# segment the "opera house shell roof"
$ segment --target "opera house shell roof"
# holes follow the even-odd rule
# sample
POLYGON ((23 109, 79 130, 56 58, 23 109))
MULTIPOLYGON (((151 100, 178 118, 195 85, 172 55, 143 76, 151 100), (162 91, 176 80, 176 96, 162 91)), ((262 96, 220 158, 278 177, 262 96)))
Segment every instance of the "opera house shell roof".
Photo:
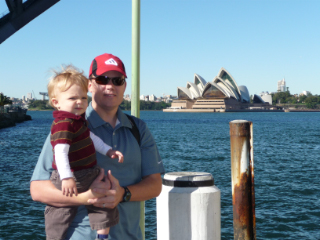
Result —
POLYGON ((202 77, 195 73, 194 79, 194 83, 188 81, 186 87, 178 87, 178 98, 181 100, 189 100, 187 99, 194 100, 202 99, 227 98, 232 98, 240 102, 246 103, 250 102, 250 97, 249 92, 246 86, 238 86, 236 82, 229 72, 225 69, 221 68, 217 76, 210 82, 206 82, 202 77))

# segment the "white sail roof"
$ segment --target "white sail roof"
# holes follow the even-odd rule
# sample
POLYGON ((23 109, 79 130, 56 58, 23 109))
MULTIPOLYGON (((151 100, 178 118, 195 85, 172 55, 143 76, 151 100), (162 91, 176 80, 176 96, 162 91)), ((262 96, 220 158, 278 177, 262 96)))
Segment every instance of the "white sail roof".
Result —
POLYGON ((194 83, 188 81, 186 87, 178 87, 178 99, 189 99, 194 100, 192 99, 207 98, 233 98, 240 102, 250 102, 249 92, 246 86, 240 86, 239 88, 236 82, 229 72, 225 69, 221 68, 217 76, 214 78, 212 82, 206 82, 200 75, 196 74, 194 76, 194 83))

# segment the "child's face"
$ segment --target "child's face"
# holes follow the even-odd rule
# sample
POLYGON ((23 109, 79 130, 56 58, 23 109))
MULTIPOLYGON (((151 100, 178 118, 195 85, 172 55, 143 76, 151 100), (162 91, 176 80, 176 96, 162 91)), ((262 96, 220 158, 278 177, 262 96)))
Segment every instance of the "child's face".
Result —
POLYGON ((66 91, 62 92, 58 90, 55 91, 57 91, 56 98, 53 98, 52 101, 54 107, 60 111, 66 111, 72 113, 76 115, 80 115, 83 114, 88 106, 87 93, 79 86, 75 84, 74 84, 66 91))

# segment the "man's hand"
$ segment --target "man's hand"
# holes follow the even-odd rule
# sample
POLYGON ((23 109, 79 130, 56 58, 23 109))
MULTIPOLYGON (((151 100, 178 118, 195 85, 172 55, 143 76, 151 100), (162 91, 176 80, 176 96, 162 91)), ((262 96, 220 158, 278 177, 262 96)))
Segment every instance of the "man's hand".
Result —
POLYGON ((124 189, 119 185, 119 181, 111 174, 111 170, 109 170, 108 173, 107 177, 108 181, 107 182, 111 183, 111 187, 110 189, 102 188, 94 188, 92 189, 95 194, 104 195, 105 197, 98 198, 92 199, 90 199, 87 201, 97 207, 115 208, 122 199, 122 198, 124 194, 124 189))
MULTIPOLYGON (((89 189, 89 191, 87 191, 89 195, 87 195, 88 199, 95 199, 103 197, 105 197, 105 191, 109 190, 111 188, 111 184, 109 180, 105 174, 104 173, 104 169, 101 168, 101 170, 99 174, 95 180, 92 183, 89 189)), ((89 200, 88 203, 90 203, 89 200)))
POLYGON ((77 197, 78 193, 75 181, 73 178, 67 178, 62 180, 62 185, 61 189, 63 194, 64 195, 72 197, 74 193, 75 197, 76 195, 77 197))

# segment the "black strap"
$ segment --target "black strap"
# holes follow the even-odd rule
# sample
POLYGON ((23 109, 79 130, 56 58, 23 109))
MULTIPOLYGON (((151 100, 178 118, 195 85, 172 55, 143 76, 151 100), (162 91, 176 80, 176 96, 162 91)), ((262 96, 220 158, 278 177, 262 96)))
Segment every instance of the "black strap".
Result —
POLYGON ((134 121, 132 116, 127 114, 126 115, 132 126, 133 127, 129 130, 131 131, 133 135, 136 139, 140 147, 141 142, 140 139, 140 134, 139 130, 134 121))

